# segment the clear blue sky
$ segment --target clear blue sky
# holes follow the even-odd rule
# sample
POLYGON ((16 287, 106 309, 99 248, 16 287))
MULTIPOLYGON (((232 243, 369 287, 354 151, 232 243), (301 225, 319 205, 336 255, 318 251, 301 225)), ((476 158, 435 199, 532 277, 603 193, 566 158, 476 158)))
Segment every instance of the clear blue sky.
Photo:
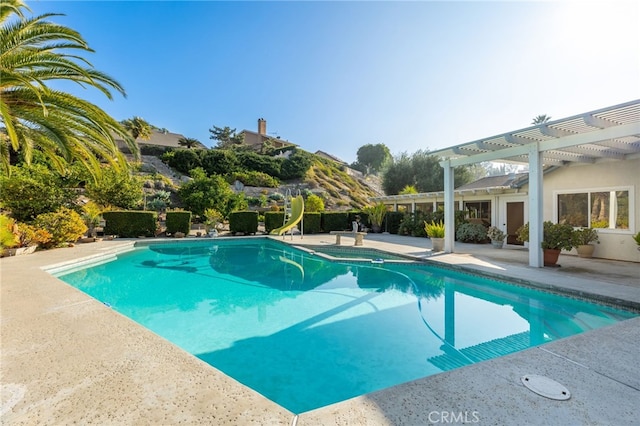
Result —
POLYGON ((27 2, 35 14, 54 12, 67 15, 51 19, 78 30, 96 52, 87 57, 95 67, 120 81, 129 96, 111 101, 93 90, 76 91, 120 120, 138 115, 155 125, 197 139, 211 147, 208 129, 213 126, 257 130, 258 117, 267 119, 267 131, 311 151, 324 150, 352 163, 360 146, 384 142, 394 155, 424 149, 434 150, 530 126, 532 118, 543 113, 556 119, 640 98, 640 3, 611 0, 599 2, 279 2, 51 1, 27 2))

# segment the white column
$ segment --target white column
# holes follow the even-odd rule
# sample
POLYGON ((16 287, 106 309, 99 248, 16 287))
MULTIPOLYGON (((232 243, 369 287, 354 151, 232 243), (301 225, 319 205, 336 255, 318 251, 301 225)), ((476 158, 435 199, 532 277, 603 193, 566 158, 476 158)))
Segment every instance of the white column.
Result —
POLYGON ((542 152, 540 152, 538 143, 530 143, 528 155, 529 163, 529 266, 534 267, 543 267, 543 260, 541 244, 543 236, 543 199, 542 152))
POLYGON ((444 170, 444 215, 445 227, 444 250, 447 253, 452 253, 454 250, 455 230, 454 197, 454 178, 453 167, 451 167, 450 160, 446 160, 440 163, 444 170))
POLYGON ((415 199, 412 199, 411 206, 411 212, 414 213, 415 213, 416 209, 416 204, 415 199))

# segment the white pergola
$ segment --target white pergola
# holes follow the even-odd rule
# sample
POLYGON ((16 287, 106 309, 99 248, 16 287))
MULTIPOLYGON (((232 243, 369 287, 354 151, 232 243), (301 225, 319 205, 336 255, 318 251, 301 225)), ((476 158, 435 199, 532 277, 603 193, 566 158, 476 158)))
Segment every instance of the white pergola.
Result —
POLYGON ((528 194, 530 231, 529 252, 529 265, 533 267, 543 267, 543 261, 541 245, 543 234, 543 197, 542 172, 545 165, 565 165, 576 162, 585 163, 592 163, 640 158, 640 100, 635 100, 626 103, 530 127, 432 152, 443 159, 440 163, 444 170, 445 252, 453 252, 455 232, 454 215, 454 167, 488 161, 503 161, 512 163, 529 164, 529 190, 528 194))

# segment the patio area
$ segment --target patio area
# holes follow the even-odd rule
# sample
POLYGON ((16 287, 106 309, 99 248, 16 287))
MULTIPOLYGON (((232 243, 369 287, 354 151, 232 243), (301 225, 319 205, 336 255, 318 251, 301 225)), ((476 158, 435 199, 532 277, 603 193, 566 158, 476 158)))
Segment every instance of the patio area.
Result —
MULTIPOLYGON (((41 267, 92 256, 101 257, 130 245, 137 240, 116 240, 85 244, 0 260, 1 286, 0 312, 2 344, 1 365, 2 402, 0 421, 4 424, 238 424, 309 425, 350 424, 375 425, 416 425, 450 423, 511 424, 633 424, 640 415, 640 317, 496 359, 435 375, 298 415, 291 413, 95 300, 46 273, 41 267), (549 400, 526 389, 519 379, 527 373, 550 377, 570 389, 571 399, 564 401, 549 400)), ((463 268, 532 285, 585 296, 640 310, 640 263, 585 259, 561 254, 558 268, 532 268, 527 265, 527 249, 494 249, 489 245, 455 244, 456 253, 431 254, 429 239, 368 234, 362 246, 434 260, 452 268, 463 268)), ((284 239, 293 243, 333 245, 336 237, 324 234, 284 239)), ((345 236, 342 245, 353 246, 353 240, 345 236)))

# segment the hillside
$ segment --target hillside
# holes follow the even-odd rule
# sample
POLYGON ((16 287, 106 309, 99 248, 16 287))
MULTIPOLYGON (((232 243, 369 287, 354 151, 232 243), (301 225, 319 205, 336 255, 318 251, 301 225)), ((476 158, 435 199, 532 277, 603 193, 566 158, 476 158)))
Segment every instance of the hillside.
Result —
MULTIPOLYGON (((283 194, 290 190, 294 195, 299 191, 307 189, 323 198, 325 202, 325 208, 331 210, 359 208, 369 204, 369 197, 383 195, 378 176, 364 176, 360 173, 333 161, 314 155, 312 164, 304 178, 292 181, 282 182, 281 186, 277 188, 249 187, 245 186, 243 190, 248 197, 256 197, 265 192, 269 194, 277 192, 283 194)), ((143 170, 149 173, 158 173, 169 179, 177 186, 188 178, 173 170, 156 157, 150 156, 142 156, 143 170)))
POLYGON ((368 198, 382 195, 379 179, 374 176, 370 176, 364 177, 361 173, 340 165, 338 163, 316 156, 312 165, 305 178, 305 182, 314 193, 320 190, 325 192, 325 207, 329 209, 341 209, 360 208, 370 203, 368 198))

